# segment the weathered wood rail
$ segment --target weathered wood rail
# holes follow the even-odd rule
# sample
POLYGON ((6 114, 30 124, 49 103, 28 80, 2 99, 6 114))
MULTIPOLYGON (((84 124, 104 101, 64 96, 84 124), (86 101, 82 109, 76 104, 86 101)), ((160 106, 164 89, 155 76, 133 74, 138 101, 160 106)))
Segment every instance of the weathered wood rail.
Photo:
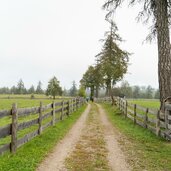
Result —
MULTIPOLYGON (((116 97, 115 100, 116 104, 122 113, 125 117, 126 118, 128 118, 132 120, 134 124, 138 124, 140 126, 150 130, 152 132, 158 136, 160 136, 168 140, 171 140, 171 104, 166 102, 165 105, 165 110, 164 114, 159 111, 161 110, 147 108, 140 106, 136 104, 131 103, 125 99, 123 98, 116 97)), ((111 98, 101 98, 96 100, 99 102, 106 102, 111 103, 111 98)))
POLYGON ((85 100, 81 98, 76 98, 78 99, 72 99, 65 101, 63 100, 59 102, 53 102, 47 105, 42 106, 42 102, 40 102, 40 106, 36 107, 24 108, 17 108, 17 104, 13 104, 11 109, 10 110, 6 110, 0 111, 0 119, 7 117, 11 118, 11 123, 0 127, 0 141, 5 138, 9 138, 10 140, 7 144, 6 141, 0 143, 0 155, 4 153, 6 151, 11 151, 12 153, 16 153, 17 148, 21 146, 35 137, 41 134, 43 130, 50 126, 53 126, 58 122, 69 116, 69 115, 75 111, 85 103, 85 100), (19 132, 32 127, 35 126, 36 128, 32 131, 28 133, 21 137, 18 136, 19 132), (24 121, 19 118, 23 118, 33 116, 34 119, 24 121), (44 121, 47 119, 46 123, 44 121))

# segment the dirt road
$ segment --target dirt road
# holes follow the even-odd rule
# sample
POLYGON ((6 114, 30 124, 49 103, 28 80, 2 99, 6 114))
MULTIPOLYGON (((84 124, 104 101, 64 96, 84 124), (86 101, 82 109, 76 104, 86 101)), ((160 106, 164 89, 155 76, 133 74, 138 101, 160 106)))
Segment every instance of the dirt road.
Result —
POLYGON ((67 170, 71 171, 102 170, 123 171, 127 171, 131 170, 129 166, 126 162, 125 157, 121 150, 117 141, 119 139, 119 135, 116 130, 113 126, 109 121, 107 117, 105 112, 100 105, 89 104, 85 111, 63 140, 55 147, 52 153, 48 155, 46 159, 41 163, 37 170, 38 171, 63 171, 67 170))

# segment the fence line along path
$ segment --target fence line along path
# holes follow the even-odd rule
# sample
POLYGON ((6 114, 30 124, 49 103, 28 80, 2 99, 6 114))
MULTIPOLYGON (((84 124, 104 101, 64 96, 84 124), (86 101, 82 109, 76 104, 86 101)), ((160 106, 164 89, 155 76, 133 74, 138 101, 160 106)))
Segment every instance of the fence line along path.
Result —
POLYGON ((2 127, 1 125, 0 130, 0 155, 4 153, 6 151, 11 151, 12 153, 16 153, 17 149, 18 148, 29 141, 36 136, 40 135, 47 127, 54 125, 68 116, 75 111, 85 103, 85 100, 81 98, 73 99, 72 99, 65 101, 63 100, 59 102, 53 102, 47 105, 43 105, 41 101, 40 106, 36 107, 24 108, 17 108, 17 104, 13 104, 11 109, 9 110, 4 110, 0 111, 0 121, 5 118, 6 119, 11 120, 11 122, 2 127))
MULTIPOLYGON (((160 110, 148 108, 143 107, 139 105, 131 103, 125 99, 123 99, 125 98, 115 97, 115 102, 118 107, 122 113, 125 117, 126 118, 128 118, 132 120, 134 124, 138 124, 140 126, 150 130, 152 132, 158 136, 162 137, 168 140, 171 140, 171 105, 169 102, 165 102, 165 112, 163 113, 160 112, 160 110)), ((99 102, 104 102, 111 103, 111 98, 100 98, 96 100, 99 102)))

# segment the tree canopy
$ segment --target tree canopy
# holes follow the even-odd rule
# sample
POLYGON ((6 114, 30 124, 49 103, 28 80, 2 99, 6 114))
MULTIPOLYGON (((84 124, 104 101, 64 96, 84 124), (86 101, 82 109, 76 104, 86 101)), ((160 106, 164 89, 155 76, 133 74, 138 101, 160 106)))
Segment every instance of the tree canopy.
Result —
POLYGON ((60 87, 60 83, 55 76, 51 79, 50 80, 48 83, 48 86, 46 91, 46 95, 50 95, 54 97, 52 98, 55 99, 55 96, 60 95, 61 97, 62 93, 62 88, 60 87))
MULTIPOLYGON (((151 18, 153 22, 152 21, 151 31, 147 37, 150 41, 153 37, 157 37, 158 45, 158 72, 160 96, 160 100, 161 104, 160 108, 163 112, 164 110, 164 103, 168 96, 171 96, 171 76, 170 78, 171 72, 171 65, 170 40, 170 36, 169 27, 171 19, 171 0, 129 0, 129 4, 133 5, 137 3, 141 3, 142 4, 143 10, 139 12, 139 18, 144 18, 145 22, 147 22, 151 18)), ((103 6, 103 8, 108 10, 109 11, 107 15, 105 16, 110 19, 111 14, 120 6, 121 6, 124 1, 125 0, 107 0, 103 6)))
POLYGON ((120 37, 117 33, 118 30, 116 24, 112 21, 110 21, 110 30, 106 32, 105 37, 103 41, 103 45, 101 51, 97 56, 96 54, 96 60, 97 62, 95 66, 89 66, 89 67, 83 76, 81 81, 80 81, 82 85, 86 86, 84 87, 89 87, 91 91, 91 97, 94 96, 94 92, 96 89, 96 97, 98 97, 98 91, 99 87, 101 87, 105 86, 106 88, 106 94, 107 96, 112 95, 111 88, 112 90, 112 86, 116 84, 116 82, 122 79, 124 74, 128 71, 127 70, 129 59, 129 53, 121 49, 118 44, 123 40, 120 37))
POLYGON ((118 44, 122 41, 122 40, 118 34, 117 33, 118 30, 116 24, 112 21, 110 21, 110 31, 106 32, 105 39, 103 40, 104 42, 101 52, 96 56, 98 61, 101 66, 101 71, 103 79, 107 89, 106 94, 107 96, 111 95, 111 91, 112 85, 115 85, 116 83, 117 82, 123 78, 123 76, 127 71, 128 64, 129 60, 129 53, 121 49, 118 44))
POLYGON ((72 88, 71 86, 69 93, 70 91, 70 96, 75 97, 73 96, 77 96, 77 89, 76 82, 74 80, 72 83, 72 88))

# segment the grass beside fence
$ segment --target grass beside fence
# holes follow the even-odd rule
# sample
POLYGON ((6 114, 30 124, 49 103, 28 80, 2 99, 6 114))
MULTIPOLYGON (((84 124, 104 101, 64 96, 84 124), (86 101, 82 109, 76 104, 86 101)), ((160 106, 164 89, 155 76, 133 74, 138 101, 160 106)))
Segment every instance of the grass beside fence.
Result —
MULTIPOLYGON (((52 103, 54 99, 1 99, 0 102, 0 110, 10 110, 12 108, 12 104, 15 103, 16 103, 18 108, 23 108, 36 107, 40 106, 40 100, 42 103, 42 105, 46 105, 52 103)), ((9 116, 7 117, 1 118, 0 121, 0 127, 5 125, 11 123, 11 116, 9 116)), ((55 100, 54 101, 55 102, 62 101, 62 99, 60 100, 61 99, 57 99, 55 100)), ((20 119, 24 120, 24 118, 29 118, 25 116, 24 117, 20 117, 20 119)), ((30 116, 30 119, 32 119, 36 116, 30 116)), ((27 121, 26 119, 25 121, 27 121)))
MULTIPOLYGON (((40 105, 40 101, 42 101, 43 105, 45 105, 51 103, 52 103, 53 99, 0 99, 0 110, 12 109, 11 108, 13 103, 17 103, 18 108, 24 108, 29 107, 38 106, 40 105)), ((54 101, 62 101, 58 99, 56 100, 54 101)))
POLYGON ((34 171, 37 167, 38 165, 47 155, 59 141, 61 139, 64 137, 71 127, 76 121, 80 116, 83 111, 84 111, 86 106, 83 106, 71 115, 66 119, 58 123, 53 127, 50 127, 45 130, 40 136, 36 137, 32 140, 24 145, 18 149, 16 154, 15 155, 9 154, 11 153, 6 153, 2 156, 0 156, 0 171, 7 171, 5 170, 12 171, 34 171))
POLYGON ((159 109, 160 105, 160 104, 159 100, 147 99, 139 99, 129 100, 128 98, 128 102, 132 102, 131 103, 139 105, 144 107, 151 108, 159 109))
POLYGON ((123 133, 123 137, 120 141, 121 146, 127 157, 129 163, 133 168, 133 170, 148 170, 152 171, 171 170, 171 143, 161 138, 156 137, 156 136, 149 131, 137 125, 134 125, 132 121, 129 119, 125 119, 124 117, 119 110, 115 107, 113 107, 109 104, 104 104, 103 106, 108 114, 108 116, 112 123, 119 131, 123 133))

